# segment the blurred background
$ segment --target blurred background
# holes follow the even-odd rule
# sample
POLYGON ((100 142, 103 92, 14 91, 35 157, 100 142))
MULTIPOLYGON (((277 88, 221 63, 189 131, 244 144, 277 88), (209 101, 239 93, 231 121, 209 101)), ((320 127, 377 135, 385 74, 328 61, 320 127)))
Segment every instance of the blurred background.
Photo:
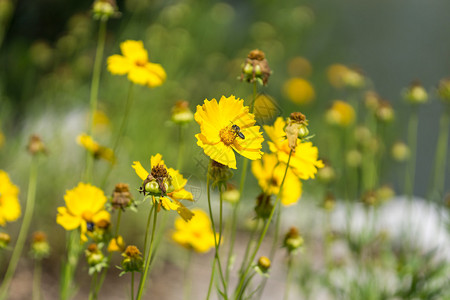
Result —
MULTIPOLYGON (((272 98, 274 114, 259 123, 268 124, 277 116, 287 117, 293 110, 306 113, 321 159, 330 160, 329 140, 330 128, 326 122, 325 113, 335 100, 363 99, 365 91, 372 90, 391 103, 395 113, 394 123, 385 128, 389 146, 398 140, 405 142, 410 107, 403 101, 402 92, 414 81, 420 81, 432 100, 420 108, 416 172, 414 195, 425 199, 430 188, 442 105, 434 95, 439 79, 450 76, 449 0, 400 0, 282 1, 264 0, 242 1, 162 1, 130 0, 117 2, 121 17, 108 21, 105 57, 120 53, 119 44, 127 39, 142 40, 149 53, 150 61, 161 64, 167 72, 167 81, 160 87, 154 89, 138 86, 134 91, 135 102, 114 170, 103 188, 108 196, 117 182, 128 182, 134 192, 141 184, 130 165, 135 159, 148 166, 150 155, 161 152, 169 166, 175 166, 178 152, 178 129, 170 121, 171 109, 177 100, 188 100, 192 110, 205 99, 234 95, 251 103, 253 86, 239 80, 241 66, 250 50, 258 48, 264 51, 272 72, 269 84, 258 91, 272 98), (366 86, 356 91, 336 88, 329 82, 328 67, 334 64, 343 64, 356 70, 366 79, 366 86), (300 87, 295 91, 301 99, 293 100, 288 91, 288 81, 293 78, 305 79, 309 93, 300 87)), ((55 232, 53 239, 63 241, 65 232, 62 228, 55 229, 56 207, 63 205, 63 194, 79 182, 85 158, 85 150, 76 144, 77 135, 87 130, 90 85, 97 38, 98 22, 92 19, 90 12, 92 1, 24 0, 0 0, 0 132, 4 138, 0 143, 0 167, 9 172, 13 181, 22 191, 21 202, 25 197, 30 159, 25 150, 29 136, 34 133, 40 135, 50 152, 41 166, 39 183, 34 223, 35 227, 55 232)), ((102 68, 99 97, 99 113, 94 134, 101 144, 110 146, 121 121, 129 84, 124 77, 111 75, 106 69, 106 60, 102 68)), ((185 130, 186 150, 182 173, 189 178, 190 189, 199 193, 197 205, 202 207, 206 159, 196 144, 195 134, 200 130, 195 122, 188 125, 185 130)), ((386 169, 380 183, 392 185, 397 195, 403 193, 405 166, 386 158, 386 169)), ((139 217, 122 226, 129 236, 141 237, 140 216, 145 221, 145 213, 139 212, 139 217)), ((256 180, 249 176, 244 196, 250 208, 259 189, 256 180)), ((109 163, 100 161, 96 165, 94 184, 100 185, 109 163)), ((318 188, 314 183, 304 183, 305 194, 313 198, 318 188)), ((64 243, 54 243, 52 251, 57 258, 64 249, 64 243)), ((450 189, 449 170, 447 166, 444 192, 450 189)), ((59 262, 50 267, 52 275, 58 272, 59 262)), ((18 231, 18 224, 10 224, 10 232, 18 231)), ((239 163, 235 181, 240 178, 239 163)))

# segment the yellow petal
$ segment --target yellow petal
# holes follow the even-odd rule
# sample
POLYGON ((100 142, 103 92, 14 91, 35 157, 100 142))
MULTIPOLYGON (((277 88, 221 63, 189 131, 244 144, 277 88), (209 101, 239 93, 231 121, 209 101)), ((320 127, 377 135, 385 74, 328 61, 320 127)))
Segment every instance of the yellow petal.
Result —
POLYGON ((151 166, 152 168, 156 166, 157 165, 161 165, 165 167, 167 167, 166 166, 163 159, 161 154, 157 153, 157 154, 153 156, 152 155, 150 160, 151 166))
POLYGON ((148 81, 148 71, 143 67, 135 66, 131 68, 128 74, 128 79, 132 82, 136 84, 142 85, 146 85, 148 81))
POLYGON ((117 75, 123 75, 129 72, 132 67, 134 66, 133 62, 129 59, 123 56, 119 55, 113 55, 107 58, 107 68, 110 73, 117 75))
POLYGON ((149 173, 144 169, 139 161, 134 161, 132 166, 134 169, 137 175, 143 180, 144 180, 148 177, 149 173))
POLYGON ((177 200, 188 200, 193 201, 193 195, 189 192, 184 189, 180 189, 182 190, 177 190, 169 194, 169 196, 176 199, 177 200))
POLYGON ((122 54, 127 58, 134 62, 138 62, 143 63, 148 61, 148 54, 146 50, 144 49, 143 42, 141 41, 128 40, 126 41, 121 43, 120 47, 121 49, 122 54))
POLYGON ((264 139, 261 132, 259 131, 260 127, 258 126, 253 126, 244 131, 242 131, 246 139, 242 139, 239 137, 236 138, 233 143, 234 148, 237 152, 243 156, 252 160, 260 159, 263 153, 259 150, 262 148, 262 143, 264 139))
POLYGON ((73 230, 79 227, 81 223, 81 218, 73 216, 68 212, 66 207, 58 207, 58 213, 56 222, 61 225, 64 229, 69 230, 73 230))
POLYGON ((95 223, 100 222, 98 221, 104 220, 110 222, 110 217, 111 219, 110 213, 105 210, 103 210, 94 215, 92 221, 95 223))
POLYGON ((159 86, 165 81, 167 76, 165 71, 161 65, 159 64, 151 63, 147 63, 145 67, 149 73, 147 85, 151 87, 154 87, 159 86))
POLYGON ((168 172, 172 179, 172 183, 174 187, 175 191, 183 189, 183 187, 187 184, 187 180, 179 173, 180 172, 169 167, 168 172))
POLYGON ((235 155, 231 147, 225 145, 221 142, 214 145, 204 144, 199 138, 199 134, 197 134, 197 145, 203 148, 204 151, 207 156, 216 161, 231 168, 236 169, 236 160, 235 155))
POLYGON ((161 205, 162 205, 164 209, 169 210, 174 210, 176 211, 178 209, 179 205, 171 201, 170 200, 169 198, 165 197, 160 197, 161 205))

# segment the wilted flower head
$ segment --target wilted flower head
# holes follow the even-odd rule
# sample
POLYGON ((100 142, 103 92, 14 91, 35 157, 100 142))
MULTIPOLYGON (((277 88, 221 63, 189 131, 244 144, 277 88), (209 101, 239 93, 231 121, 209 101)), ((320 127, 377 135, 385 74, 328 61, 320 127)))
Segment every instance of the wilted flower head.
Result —
POLYGON ((123 210, 129 206, 130 206, 133 200, 133 197, 129 189, 129 185, 125 183, 118 183, 116 185, 112 195, 111 203, 113 208, 116 209, 121 209, 123 210))
POLYGON ((121 275, 124 273, 129 272, 139 272, 142 270, 143 262, 142 254, 141 253, 137 247, 133 245, 129 245, 126 249, 122 254, 124 258, 121 264, 122 268, 123 271, 121 275))
POLYGON ((160 64, 157 64, 149 62, 147 50, 145 50, 142 41, 128 40, 120 44, 121 51, 123 55, 112 55, 107 59, 108 69, 112 74, 119 75, 123 75, 128 74, 128 79, 135 84, 144 85, 152 88, 162 85, 166 79, 166 73, 160 64))
POLYGON ((185 190, 185 185, 187 184, 187 180, 176 170, 171 168, 167 168, 161 154, 156 154, 155 156, 151 156, 150 163, 151 167, 151 171, 150 173, 144 169, 139 161, 134 161, 132 166, 137 174, 143 181, 140 191, 144 194, 151 194, 153 201, 157 206, 157 209, 174 210, 186 221, 192 219, 193 213, 182 204, 180 200, 186 200, 193 201, 193 197, 191 193, 185 190))
POLYGON ((246 81, 252 83, 256 81, 262 85, 266 85, 271 72, 263 51, 256 49, 251 51, 250 51, 245 62, 242 66, 242 70, 241 79, 246 81))
POLYGON ((6 222, 12 222, 18 219, 21 214, 21 210, 19 201, 18 197, 19 191, 18 187, 13 184, 10 180, 9 175, 4 171, 0 169, 0 226, 5 226, 6 222))

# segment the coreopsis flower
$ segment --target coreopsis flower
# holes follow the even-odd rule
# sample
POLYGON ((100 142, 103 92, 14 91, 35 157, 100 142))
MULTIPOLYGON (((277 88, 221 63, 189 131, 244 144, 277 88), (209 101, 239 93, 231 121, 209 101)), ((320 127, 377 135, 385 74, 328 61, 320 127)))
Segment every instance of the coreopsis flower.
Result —
POLYGON ((245 157, 252 160, 256 160, 261 158, 262 154, 260 150, 264 139, 259 126, 255 126, 255 118, 253 114, 249 113, 249 108, 243 105, 243 100, 237 99, 233 96, 227 97, 223 96, 218 103, 215 98, 210 101, 205 99, 203 106, 198 105, 194 118, 200 126, 201 133, 196 134, 197 143, 211 159, 236 170, 236 158, 233 150, 245 157))
POLYGON ((120 235, 119 234, 116 238, 112 238, 109 243, 108 246, 107 251, 110 252, 123 252, 125 248, 125 243, 123 237, 120 235))
POLYGON ((90 136, 84 133, 78 136, 77 139, 78 144, 80 145, 90 152, 94 157, 94 158, 98 159, 100 158, 110 162, 113 163, 115 162, 115 158, 113 150, 109 148, 102 146, 97 142, 90 136))
POLYGON ((8 174, 4 171, 0 169, 0 225, 5 226, 6 222, 12 222, 18 219, 21 214, 21 210, 19 200, 18 201, 19 188, 12 183, 10 179, 8 174))
POLYGON ((342 127, 346 127, 354 123, 355 119, 355 111, 353 107, 345 101, 339 100, 335 100, 332 106, 326 113, 326 120, 329 124, 333 125, 337 125, 342 127))
POLYGON ((150 163, 151 167, 151 172, 149 173, 144 169, 139 161, 134 161, 132 166, 135 170, 136 173, 143 181, 140 191, 145 194, 151 194, 153 201, 157 206, 158 210, 162 208, 166 210, 176 210, 182 218, 187 221, 193 217, 193 213, 182 204, 180 200, 186 200, 193 201, 193 195, 184 188, 188 181, 177 170, 167 167, 162 159, 161 154, 157 154, 151 157, 150 163))
POLYGON ((86 234, 88 231, 92 232, 99 225, 106 222, 110 223, 110 214, 105 210, 105 206, 107 199, 102 190, 90 184, 79 183, 76 187, 65 192, 64 198, 66 205, 65 207, 58 207, 57 222, 59 224, 66 230, 72 230, 80 228, 82 242, 86 242, 87 238, 86 234))
MULTIPOLYGON (((318 151, 317 147, 313 146, 312 142, 304 142, 297 138, 295 152, 292 152, 289 166, 300 179, 306 180, 310 178, 314 178, 318 168, 322 168, 324 166, 322 161, 318 159, 318 151)), ((282 117, 278 117, 273 126, 269 126, 265 125, 264 128, 271 141, 268 142, 271 151, 276 154, 279 161, 285 164, 287 163, 291 149, 284 130, 286 123, 282 117)))
MULTIPOLYGON (((177 243, 182 246, 200 253, 206 253, 211 249, 215 247, 215 240, 214 233, 211 228, 211 222, 208 216, 205 212, 200 209, 193 209, 194 217, 188 223, 181 218, 177 218, 175 221, 175 230, 172 234, 172 239, 177 243)), ((218 235, 216 232, 216 236, 218 239, 218 235)))
MULTIPOLYGON (((270 195, 278 195, 286 168, 286 164, 278 162, 277 156, 274 154, 263 154, 262 160, 254 161, 252 163, 252 171, 264 193, 270 195)), ((290 168, 288 168, 281 196, 281 203, 286 206, 295 204, 301 196, 302 192, 302 183, 290 168)))
POLYGON ((315 91, 312 85, 308 80, 301 78, 291 78, 284 84, 283 89, 285 94, 288 99, 297 104, 307 104, 313 101, 315 97, 315 91))
POLYGON ((127 41, 121 43, 120 47, 123 55, 112 55, 107 59, 108 69, 112 74, 119 75, 128 75, 128 80, 136 84, 145 85, 152 88, 162 85, 166 79, 166 73, 162 66, 159 64, 149 62, 148 57, 148 52, 144 48, 142 41, 127 40, 127 41))
POLYGON ((124 271, 119 275, 123 275, 127 272, 135 272, 135 271, 139 272, 142 270, 143 262, 142 254, 141 253, 137 247, 133 245, 129 245, 126 249, 122 254, 124 258, 121 264, 121 269, 124 271))

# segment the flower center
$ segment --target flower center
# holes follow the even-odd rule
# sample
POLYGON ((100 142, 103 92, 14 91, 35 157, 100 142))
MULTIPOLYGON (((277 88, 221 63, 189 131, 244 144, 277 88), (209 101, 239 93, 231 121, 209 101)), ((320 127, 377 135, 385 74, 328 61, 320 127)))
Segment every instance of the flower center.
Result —
POLYGON ((224 144, 228 146, 232 144, 236 138, 236 132, 229 126, 226 127, 219 131, 219 133, 221 140, 224 144))
POLYGON ((145 66, 147 62, 143 60, 136 60, 135 63, 135 65, 139 67, 143 67, 145 66))
POLYGON ((82 217, 85 221, 89 222, 92 222, 93 217, 93 213, 89 211, 85 211, 82 213, 82 217))

